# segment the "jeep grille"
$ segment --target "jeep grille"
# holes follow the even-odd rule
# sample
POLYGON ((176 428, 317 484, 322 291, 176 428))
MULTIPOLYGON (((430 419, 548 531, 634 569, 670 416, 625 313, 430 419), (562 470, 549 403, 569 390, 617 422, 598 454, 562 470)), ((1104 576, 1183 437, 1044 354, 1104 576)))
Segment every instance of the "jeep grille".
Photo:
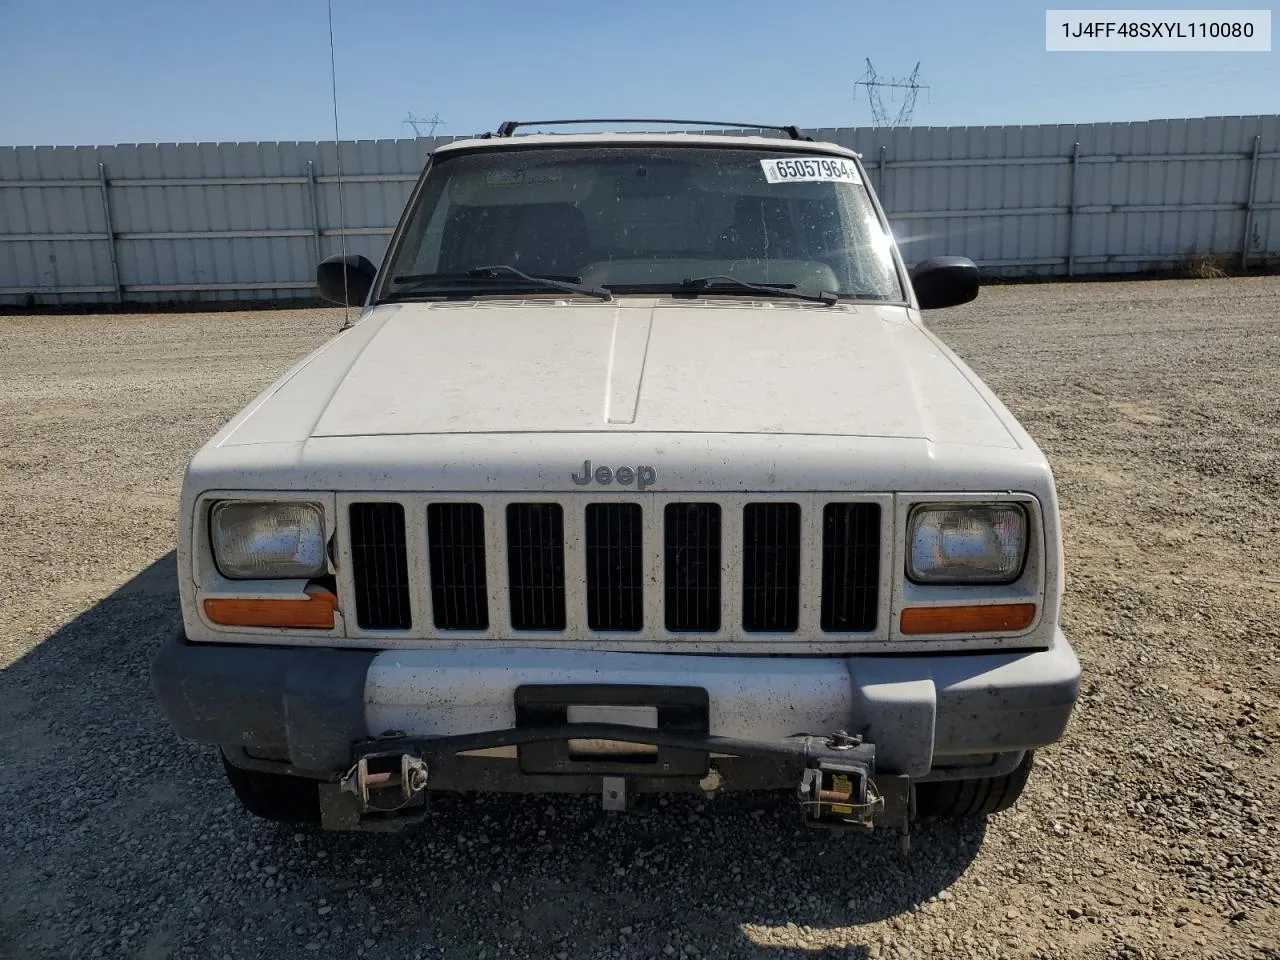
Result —
POLYGON ((873 635, 882 629, 887 561, 883 553, 884 497, 807 494, 775 497, 732 493, 719 502, 670 494, 641 494, 615 499, 556 493, 541 501, 522 501, 516 496, 477 494, 474 502, 433 502, 430 495, 406 494, 384 503, 351 503, 348 512, 351 571, 340 574, 340 592, 356 610, 349 623, 361 631, 398 630, 422 637, 460 634, 498 639, 556 635, 568 641, 606 633, 621 641, 794 639, 798 641, 873 635))
POLYGON ((823 517, 823 552, 821 628, 829 632, 860 632, 875 629, 878 602, 880 506, 874 503, 830 503, 825 506, 823 517))
POLYGON ((563 511, 559 504, 549 503, 508 504, 506 511, 508 577, 512 627, 517 630, 562 630, 566 627, 565 608, 565 575, 563 511))
POLYGON ((485 556, 484 513, 479 504, 454 503, 442 504, 429 504, 427 511, 427 535, 432 604, 436 626, 443 630, 482 630, 489 627, 485 556))
POLYGON ((586 507, 586 579, 588 626, 594 631, 637 631, 643 628, 643 600, 642 507, 637 503, 594 503, 586 507))
POLYGON ((752 503, 745 506, 743 518, 743 629, 749 632, 787 632, 797 630, 799 610, 800 548, 800 505, 793 503, 752 503))
POLYGON ((721 581, 721 507, 713 503, 672 503, 665 506, 664 601, 666 628, 674 632, 714 632, 720 629, 721 581))
POLYGON ((362 629, 407 629, 411 624, 411 609, 406 547, 404 508, 400 503, 356 503, 351 505, 349 512, 351 542, 354 572, 357 622, 362 629))

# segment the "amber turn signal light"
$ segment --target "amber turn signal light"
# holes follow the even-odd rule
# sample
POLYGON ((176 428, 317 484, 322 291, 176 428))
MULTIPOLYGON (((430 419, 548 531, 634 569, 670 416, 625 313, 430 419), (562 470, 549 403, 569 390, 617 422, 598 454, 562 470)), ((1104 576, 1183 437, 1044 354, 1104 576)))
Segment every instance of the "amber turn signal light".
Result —
POLYGON ((1016 603, 1012 604, 913 607, 904 609, 901 614, 900 626, 903 634, 929 634, 994 632, 1023 630, 1030 626, 1036 615, 1036 603, 1016 603))
POLYGON ((306 599, 293 597, 281 598, 239 598, 221 597, 204 599, 204 613, 212 623, 225 626, 260 627, 284 627, 310 629, 331 629, 335 626, 336 595, 322 588, 308 587, 306 599))

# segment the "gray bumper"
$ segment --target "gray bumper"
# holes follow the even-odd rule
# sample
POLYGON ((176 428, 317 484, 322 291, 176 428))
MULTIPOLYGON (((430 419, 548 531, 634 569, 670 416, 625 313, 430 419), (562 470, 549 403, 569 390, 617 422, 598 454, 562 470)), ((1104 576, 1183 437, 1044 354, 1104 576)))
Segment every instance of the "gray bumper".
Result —
POLYGON ((205 743, 245 748, 260 756, 285 759, 300 770, 331 773, 350 765, 352 743, 365 739, 364 692, 367 671, 375 655, 373 651, 191 644, 180 633, 162 646, 152 663, 152 683, 158 701, 179 734, 205 743))
POLYGON ((159 702, 181 735, 227 748, 245 748, 257 756, 285 759, 296 769, 330 776, 350 766, 353 744, 393 729, 411 736, 449 735, 514 726, 514 692, 517 686, 544 683, 672 683, 708 689, 710 734, 765 739, 846 729, 876 745, 876 769, 918 778, 954 758, 1026 751, 1060 739, 1076 698, 1080 665, 1060 632, 1050 650, 966 655, 868 656, 833 658, 716 657, 535 650, 365 651, 188 644, 180 635, 161 649, 153 663, 153 682, 159 702))

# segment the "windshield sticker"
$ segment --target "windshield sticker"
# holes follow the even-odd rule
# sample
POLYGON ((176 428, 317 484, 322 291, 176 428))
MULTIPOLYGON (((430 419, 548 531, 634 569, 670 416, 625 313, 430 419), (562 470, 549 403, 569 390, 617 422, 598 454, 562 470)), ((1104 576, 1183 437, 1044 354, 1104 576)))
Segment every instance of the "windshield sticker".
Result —
POLYGON ((862 184, 856 166, 850 161, 840 158, 791 158, 764 159, 760 161, 766 180, 769 184, 796 182, 840 182, 862 184))
POLYGON ((505 186, 534 185, 560 183, 562 179, 561 171, 556 169, 505 170, 501 169, 493 169, 486 172, 486 185, 491 186, 505 186))

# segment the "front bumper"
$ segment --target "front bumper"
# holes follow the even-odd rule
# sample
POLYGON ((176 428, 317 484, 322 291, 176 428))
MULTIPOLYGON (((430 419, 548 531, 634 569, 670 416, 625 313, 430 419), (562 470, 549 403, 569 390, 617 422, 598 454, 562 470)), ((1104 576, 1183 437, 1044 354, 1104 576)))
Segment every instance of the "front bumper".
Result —
MULTIPOLYGON (((371 743, 456 737, 518 729, 516 690, 555 685, 586 689, 600 685, 697 688, 706 692, 706 736, 765 744, 846 731, 875 746, 875 771, 917 780, 1016 755, 1060 739, 1077 695, 1079 664, 1060 631, 1048 650, 957 655, 786 657, 645 654, 518 647, 370 651, 193 644, 180 635, 164 645, 153 662, 153 685, 161 705, 180 735, 220 746, 232 757, 278 764, 280 770, 335 781, 371 743)), ((575 789, 570 778, 549 774, 523 777, 524 789, 575 789)), ((474 779, 444 769, 432 784, 475 787, 474 779)), ((473 767, 509 771, 513 762, 491 756, 470 758, 473 767)), ((510 789, 502 777, 488 774, 479 782, 493 789, 510 789)), ((757 777, 744 777, 725 786, 762 786, 757 777)), ((750 756, 729 766, 751 767, 750 756)))

